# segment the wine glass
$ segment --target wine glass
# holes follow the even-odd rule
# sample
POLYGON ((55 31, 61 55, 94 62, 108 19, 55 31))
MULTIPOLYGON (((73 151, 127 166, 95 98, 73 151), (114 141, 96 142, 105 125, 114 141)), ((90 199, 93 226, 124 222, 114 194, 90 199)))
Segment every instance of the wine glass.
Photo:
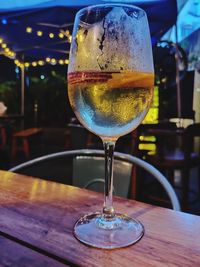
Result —
POLYGON ((147 18, 145 12, 140 8, 133 6, 121 4, 107 4, 87 7, 82 9, 76 14, 70 51, 68 71, 68 92, 70 103, 78 119, 87 129, 101 138, 103 142, 105 153, 105 186, 103 211, 90 214, 84 216, 77 221, 74 227, 74 234, 76 238, 82 242, 94 247, 110 249, 124 247, 132 244, 138 241, 144 235, 144 227, 139 221, 123 214, 116 213, 113 206, 113 158, 115 143, 118 138, 134 130, 141 122, 144 118, 150 106, 153 94, 154 72, 152 54, 151 42, 147 18))

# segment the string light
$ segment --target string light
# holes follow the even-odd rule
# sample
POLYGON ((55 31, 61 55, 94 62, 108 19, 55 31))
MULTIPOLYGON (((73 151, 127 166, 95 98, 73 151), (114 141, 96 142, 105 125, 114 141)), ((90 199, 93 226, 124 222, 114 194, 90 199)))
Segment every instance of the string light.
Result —
POLYGON ((35 67, 37 66, 37 62, 32 62, 32 66, 35 67))
POLYGON ((59 38, 63 39, 64 37, 64 35, 61 31, 58 36, 59 36, 59 38))
POLYGON ((60 65, 63 65, 65 63, 64 60, 60 60, 58 61, 60 65))
MULTIPOLYGON (((3 50, 3 54, 8 57, 11 58, 15 59, 14 61, 15 65, 20 68, 29 67, 43 66, 45 63, 49 63, 53 65, 59 64, 60 65, 68 64, 69 63, 68 59, 64 60, 65 59, 59 59, 57 60, 54 58, 47 57, 45 60, 40 60, 36 62, 37 61, 29 62, 21 62, 17 59, 14 58, 16 57, 16 53, 9 48, 6 43, 3 39, 4 38, 0 38, 0 43, 1 47, 3 50)), ((72 37, 70 34, 69 30, 65 31, 61 31, 58 35, 58 37, 62 39, 65 37, 67 37, 69 42, 71 42, 72 37)), ((26 32, 28 33, 32 33, 33 31, 32 27, 26 27, 26 32)), ((37 36, 42 36, 43 34, 44 33, 40 30, 37 31, 37 36)), ((52 38, 56 37, 55 36, 55 34, 53 33, 49 33, 49 37, 52 38)))
POLYGON ((27 33, 32 33, 32 28, 31 27, 27 27, 26 30, 27 33))
POLYGON ((4 38, 0 38, 0 41, 1 47, 3 50, 3 54, 8 57, 11 58, 15 58, 16 55, 14 51, 13 51, 8 47, 6 43, 3 39, 4 38))
POLYGON ((71 44, 72 38, 71 34, 68 38, 68 39, 71 44))
POLYGON ((43 66, 44 65, 44 61, 40 60, 38 61, 38 65, 43 66))
MULTIPOLYGON (((61 40, 62 39, 66 37, 67 37, 67 41, 70 42, 71 42, 71 38, 72 38, 70 34, 70 31, 68 30, 65 31, 61 30, 60 31, 57 35, 57 38, 58 36, 61 40)), ((26 32, 30 34, 31 33, 33 33, 33 28, 29 26, 27 27, 26 28, 26 32)), ((37 30, 36 34, 37 34, 38 37, 40 37, 44 35, 44 32, 41 30, 37 30)), ((56 34, 55 36, 55 33, 50 32, 48 33, 47 33, 50 39, 51 37, 51 39, 55 38, 56 34)))
POLYGON ((54 34, 53 33, 49 33, 49 37, 52 38, 54 38, 54 34))
POLYGON ((37 31, 37 36, 42 36, 43 34, 43 32, 41 31, 37 31))
POLYGON ((71 37, 69 30, 67 30, 63 33, 67 38, 69 43, 71 43, 72 39, 72 35, 71 37))
POLYGON ((11 58, 15 58, 16 55, 14 51, 10 51, 7 53, 5 53, 5 55, 11 58))
POLYGON ((45 62, 49 64, 55 65, 57 64, 62 65, 70 63, 68 59, 64 60, 64 59, 57 60, 54 58, 47 57, 45 60, 42 60, 30 62, 21 62, 17 59, 14 60, 15 65, 21 68, 28 67, 32 67, 41 66, 45 65, 45 62))
POLYGON ((51 59, 51 63, 55 65, 56 64, 56 60, 57 59, 53 58, 51 59))

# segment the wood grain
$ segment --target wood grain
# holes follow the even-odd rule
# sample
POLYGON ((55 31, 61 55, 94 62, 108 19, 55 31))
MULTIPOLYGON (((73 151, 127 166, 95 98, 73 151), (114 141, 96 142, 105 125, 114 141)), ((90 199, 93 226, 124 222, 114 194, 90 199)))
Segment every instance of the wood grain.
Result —
POLYGON ((200 266, 200 217, 184 213, 149 205, 135 201, 127 200, 119 198, 114 198, 114 203, 115 209, 119 212, 125 213, 140 220, 145 227, 145 236, 137 243, 127 248, 119 249, 108 251, 99 249, 91 248, 82 244, 73 237, 73 225, 80 216, 89 212, 101 210, 103 199, 102 194, 86 190, 29 177, 7 172, 0 171, 0 231, 22 240, 63 260, 72 264, 82 266, 142 266, 146 267, 179 266, 200 266))
POLYGON ((0 266, 7 266, 5 267, 11 266, 36 267, 62 267, 67 266, 63 264, 46 256, 45 256, 19 244, 1 236, 0 237, 0 266))

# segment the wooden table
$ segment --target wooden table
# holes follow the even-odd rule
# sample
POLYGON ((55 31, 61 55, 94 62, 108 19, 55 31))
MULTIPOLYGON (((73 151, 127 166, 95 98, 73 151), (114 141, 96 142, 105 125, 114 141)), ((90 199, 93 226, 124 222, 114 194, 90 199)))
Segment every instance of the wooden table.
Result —
POLYGON ((115 207, 117 211, 123 212, 140 220, 145 225, 145 236, 137 243, 129 247, 110 251, 92 248, 85 245, 76 240, 73 235, 73 225, 80 216, 86 213, 93 211, 100 210, 102 205, 102 194, 89 191, 73 187, 3 171, 0 171, 0 266, 69 266, 109 266, 138 266, 143 267, 182 266, 200 266, 200 217, 184 213, 149 205, 135 201, 127 200, 119 198, 115 198, 115 207))

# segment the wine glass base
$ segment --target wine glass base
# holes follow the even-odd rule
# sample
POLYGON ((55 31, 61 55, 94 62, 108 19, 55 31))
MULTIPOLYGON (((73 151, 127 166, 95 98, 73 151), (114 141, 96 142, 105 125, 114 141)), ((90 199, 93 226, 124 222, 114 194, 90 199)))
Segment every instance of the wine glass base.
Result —
POLYGON ((137 220, 122 214, 116 213, 114 217, 110 219, 105 219, 101 212, 89 214, 82 217, 77 221, 74 227, 74 234, 77 239, 82 242, 88 245, 99 248, 106 249, 112 249, 124 247, 131 245, 137 242, 144 234, 144 228, 142 224, 137 220))

